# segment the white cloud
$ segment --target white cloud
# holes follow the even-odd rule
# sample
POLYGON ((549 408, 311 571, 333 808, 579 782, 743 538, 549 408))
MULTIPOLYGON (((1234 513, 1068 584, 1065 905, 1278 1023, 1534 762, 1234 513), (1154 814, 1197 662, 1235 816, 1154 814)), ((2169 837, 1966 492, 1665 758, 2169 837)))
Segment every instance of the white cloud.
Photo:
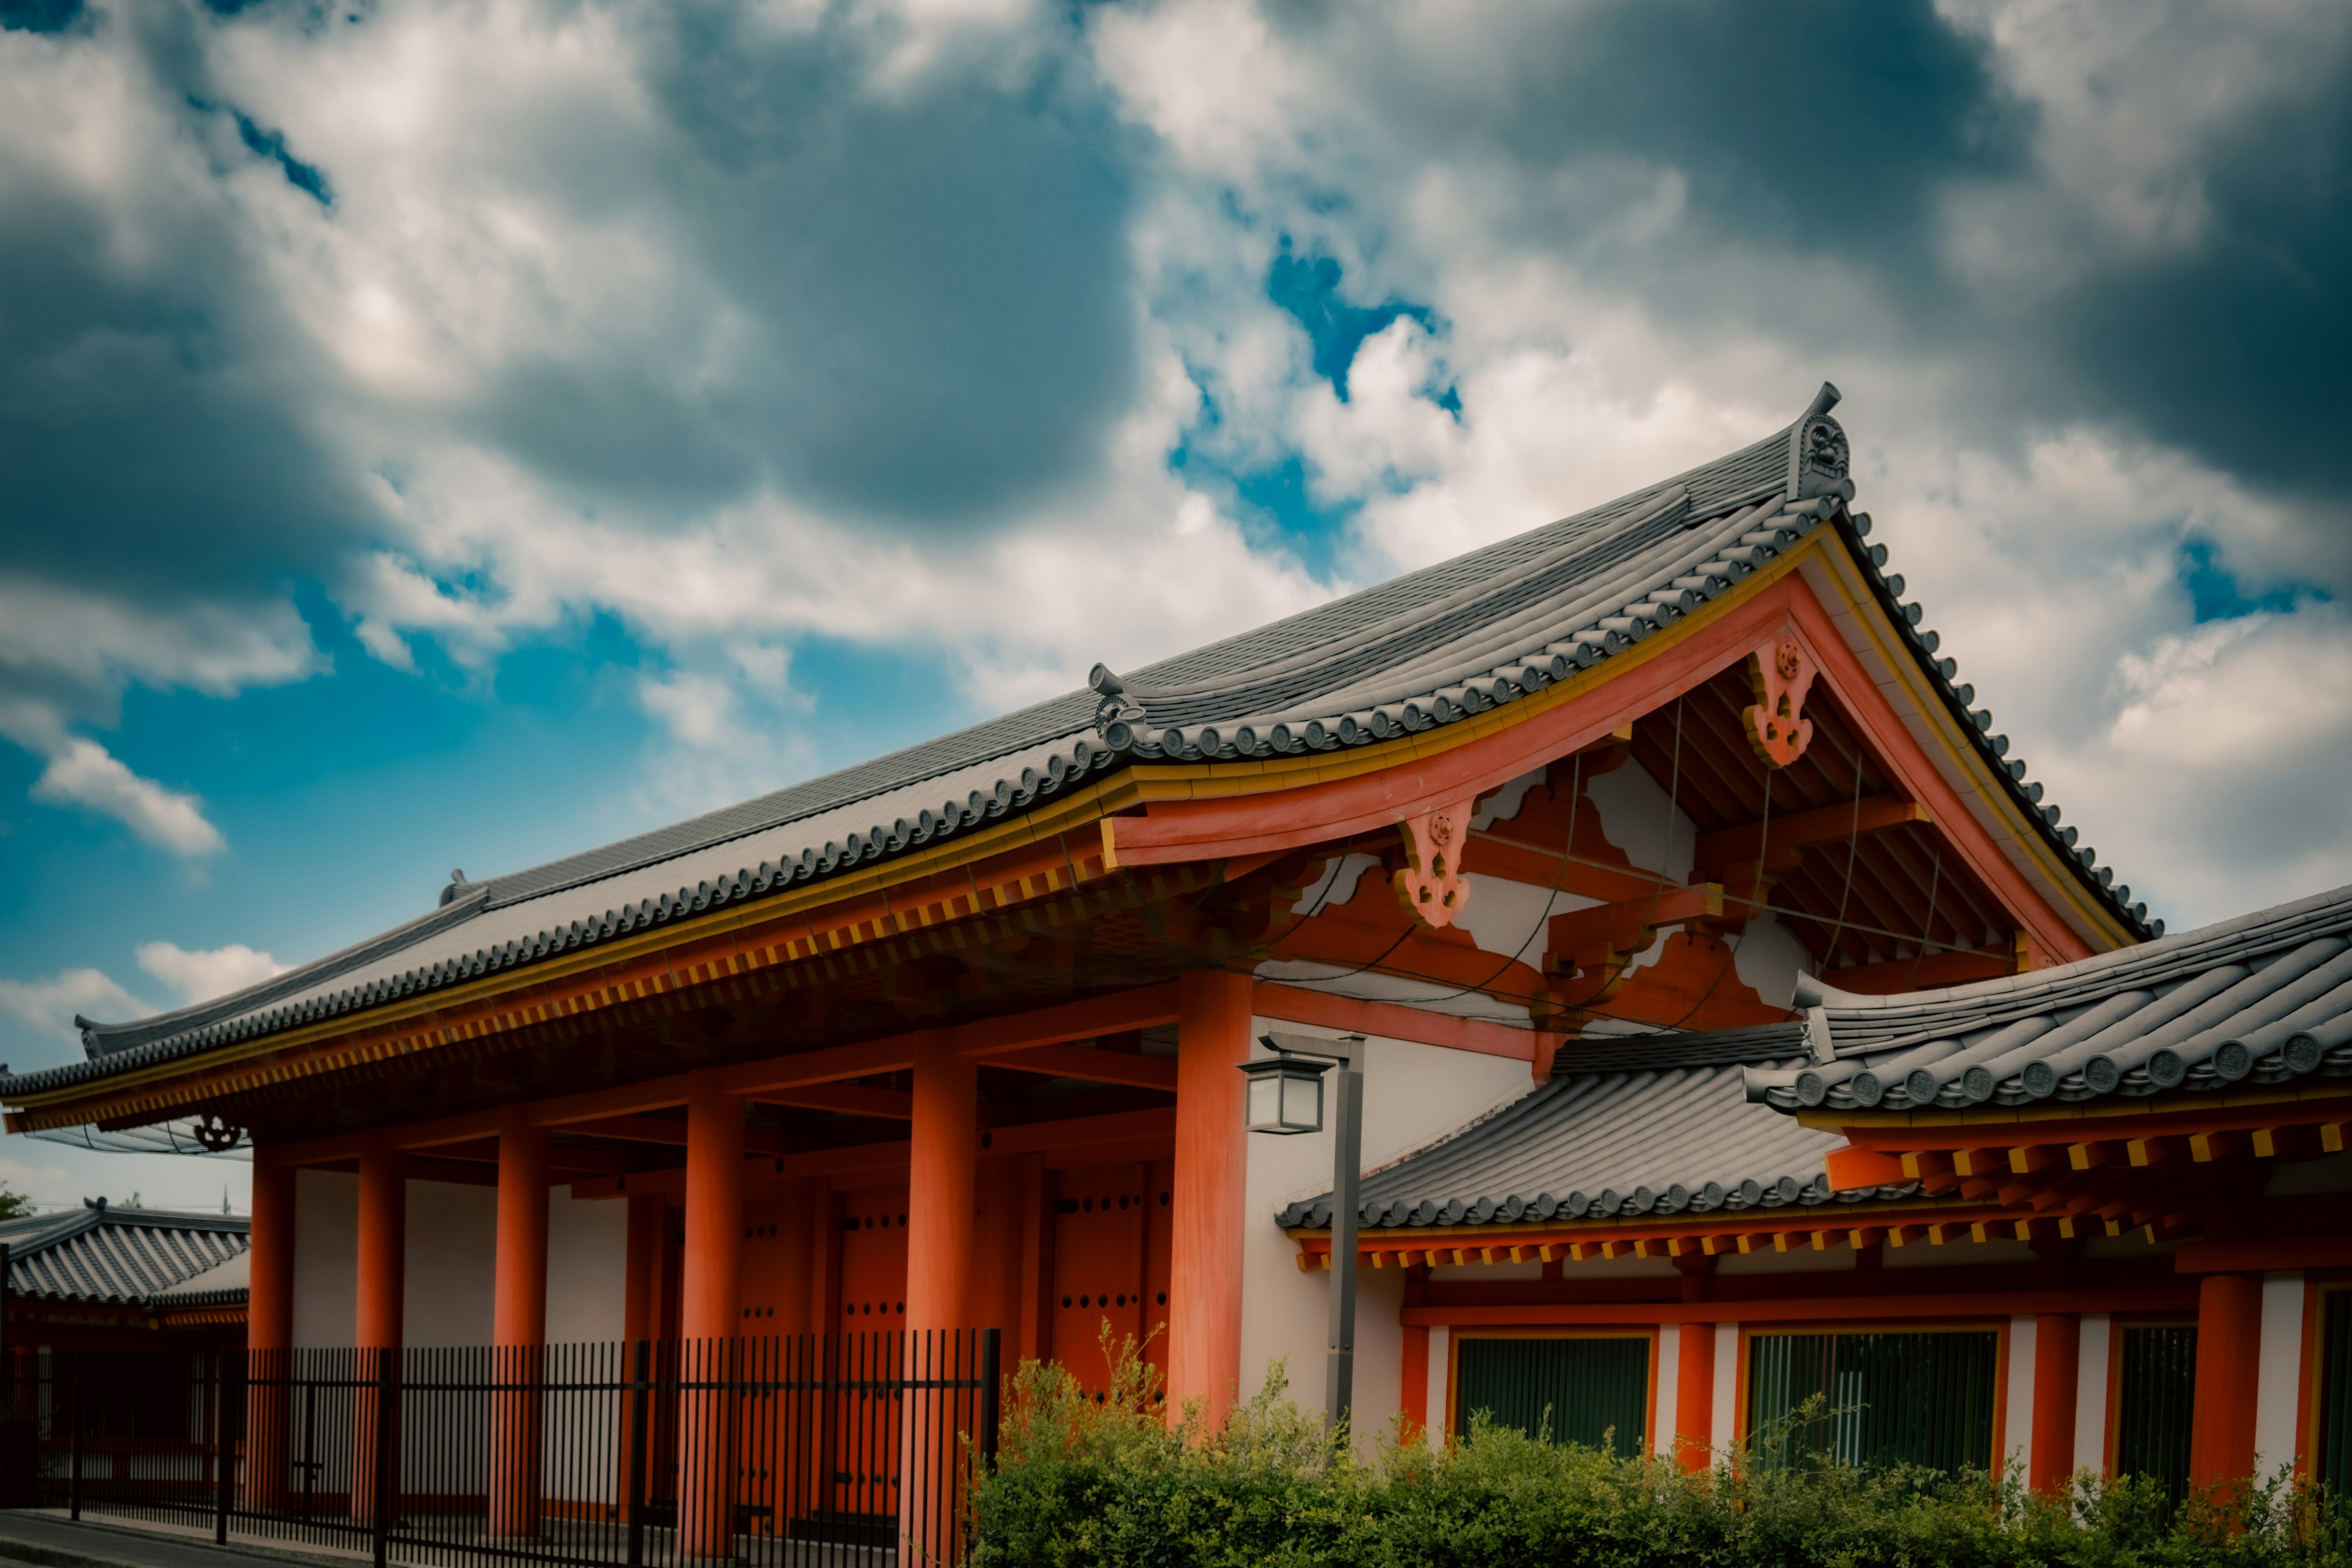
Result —
POLYGON ((71 1044, 79 1055, 79 1037, 72 1020, 79 1015, 113 1023, 155 1012, 99 969, 77 967, 39 980, 0 979, 0 1011, 16 1020, 20 1032, 45 1045, 71 1044))
POLYGON ((203 813, 195 795, 171 790, 135 773, 94 741, 69 737, 51 756, 29 793, 35 801, 52 805, 73 805, 122 822, 142 839, 184 858, 200 858, 226 849, 226 839, 203 813))
POLYGON ((141 968, 171 988, 182 1005, 194 1004, 226 994, 284 973, 289 966, 277 962, 270 953, 235 943, 214 949, 185 950, 171 942, 159 941, 140 944, 135 952, 141 968))

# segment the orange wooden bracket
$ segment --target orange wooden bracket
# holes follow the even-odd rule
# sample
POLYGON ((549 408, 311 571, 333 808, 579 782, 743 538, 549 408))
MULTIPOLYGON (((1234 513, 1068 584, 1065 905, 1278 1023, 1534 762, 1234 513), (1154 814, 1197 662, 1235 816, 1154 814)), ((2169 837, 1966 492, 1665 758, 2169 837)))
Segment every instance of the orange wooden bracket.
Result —
POLYGON ((1748 738, 1758 756, 1772 768, 1785 767, 1805 753, 1814 727, 1801 716, 1803 703, 1820 667, 1791 626, 1749 654, 1749 674, 1757 702, 1745 710, 1744 717, 1748 738))
POLYGON ((1475 809, 1475 799, 1464 799, 1402 820, 1399 825, 1404 839, 1408 864, 1393 873, 1393 883, 1402 901, 1416 919, 1433 929, 1453 925, 1466 903, 1470 889, 1459 864, 1475 809))
POLYGON ((1553 915, 1549 922, 1547 972, 1557 972, 1572 966, 1580 972, 1623 963, 1630 955, 1648 948, 1658 927, 1721 918, 1724 913, 1724 889, 1717 884, 1701 884, 1694 887, 1664 889, 1656 897, 1630 900, 1553 915))

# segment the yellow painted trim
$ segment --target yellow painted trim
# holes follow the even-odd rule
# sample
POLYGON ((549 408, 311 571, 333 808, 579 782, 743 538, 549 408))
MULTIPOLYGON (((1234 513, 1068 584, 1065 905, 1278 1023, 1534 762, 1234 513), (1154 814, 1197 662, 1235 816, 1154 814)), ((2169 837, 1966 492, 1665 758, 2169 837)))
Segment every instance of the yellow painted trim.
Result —
MULTIPOLYGON (((1675 649, 1821 554, 1852 609, 1879 639, 1883 658, 1910 679, 1924 681, 1909 654, 1888 642, 1874 595, 1854 595, 1830 544, 1835 527, 1825 523, 1722 596, 1631 647, 1542 690, 1454 723, 1346 751, 1228 762, 1132 763, 1018 817, 743 907, 726 909, 528 966, 83 1085, 67 1086, 13 1102, 27 1111, 129 1090, 488 1000, 511 990, 549 984, 869 895, 1100 822, 1106 872, 1117 869, 1115 815, 1157 802, 1244 796, 1348 780, 1444 756, 1577 700, 1675 649)), ((2008 796, 1969 745, 1952 751, 2004 803, 2008 796)), ((1914 694, 1923 710, 1942 711, 1943 703, 1922 685, 1914 694)), ((2078 893, 2081 887, 2053 857, 2054 880, 2078 893)), ((2038 832, 2020 819, 2024 837, 2041 847, 2038 832)), ((2130 937, 2114 925, 2117 946, 2130 937)))
POLYGON ((1958 763, 1963 773, 1979 779, 1980 791, 1996 803, 2050 882, 2063 891, 2064 901, 2106 941, 2109 951, 2138 941, 2105 904, 2088 892, 2073 866, 2055 850, 2010 795, 2008 784, 1989 767, 1885 615, 1853 560, 1843 552, 1823 551, 1824 563, 1845 603, 1866 630, 1882 662, 1894 670, 1916 710, 1929 717, 1929 727, 1947 755, 1958 763))
POLYGON ((1800 1124, 1827 1131, 1877 1127, 1943 1127, 2086 1121, 2339 1100, 2352 1102, 2352 1087, 2315 1085, 2306 1087, 2268 1086, 2219 1093, 2180 1094, 2082 1102, 2042 1102, 2019 1107, 1984 1107, 1936 1112, 1873 1110, 1832 1111, 1812 1109, 1796 1112, 1800 1124))
MULTIPOLYGON (((1723 1233, 1824 1229, 1839 1232, 1872 1228, 1879 1223, 1866 1216, 1933 1212, 1953 1215, 1948 1223, 1966 1223, 1969 1213, 2003 1211, 2004 1205, 1980 1199, 1950 1203, 1937 1197, 1873 1201, 1865 1214, 1857 1214, 1857 1205, 1844 1203, 1741 1210, 1720 1209, 1702 1215, 1616 1216, 1419 1227, 1359 1228, 1360 1245, 1377 1239, 1382 1246, 1484 1237, 1527 1237, 1536 1232, 1638 1230, 1651 1231, 1675 1226, 1691 1237, 1723 1233), (1806 1222, 1823 1216, 1845 1216, 1839 1224, 1826 1226, 1806 1222)), ((1328 1239, 1329 1228, 1300 1226, 1285 1233, 1295 1240, 1328 1239)))

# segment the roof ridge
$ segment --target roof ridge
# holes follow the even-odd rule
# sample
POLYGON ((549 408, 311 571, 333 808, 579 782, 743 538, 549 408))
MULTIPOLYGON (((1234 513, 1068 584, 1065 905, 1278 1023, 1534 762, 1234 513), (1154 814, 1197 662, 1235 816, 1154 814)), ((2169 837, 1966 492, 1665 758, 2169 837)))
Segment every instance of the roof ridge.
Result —
POLYGON ((1256 707, 1257 716, 1187 709, 1163 726, 1118 682, 1064 694, 934 740, 660 829, 476 884, 436 913, 232 995, 124 1025, 83 1024, 90 1060, 0 1079, 16 1095, 38 1092, 331 1017, 544 959, 805 883, 1022 812, 1113 765, 1271 757, 1365 745, 1448 724, 1529 696, 1613 656, 1724 594, 1827 521, 2012 807, 2126 933, 2161 931, 2064 828, 1973 699, 1904 592, 1864 515, 1849 512, 1848 438, 1828 412, 1839 395, 1825 382, 1803 417, 1760 440, 1607 503, 1145 668, 1192 690, 1220 674, 1235 707, 1256 707), (1372 647, 1382 624, 1426 628, 1427 643, 1382 664, 1333 669, 1322 693, 1249 682, 1243 670, 1313 667, 1306 645, 1372 647), (1591 563, 1562 583, 1528 582, 1529 554, 1591 563), (1679 488, 1701 523, 1685 528, 1639 510, 1679 488), (1447 601, 1491 606, 1496 618, 1458 627, 1445 624, 1447 601), (537 905, 530 913, 474 926, 499 910, 537 905), (675 866, 676 881, 662 887, 649 872, 675 866), (709 852, 740 841, 730 865, 709 852), (592 886, 604 889, 563 902, 556 895, 592 886))

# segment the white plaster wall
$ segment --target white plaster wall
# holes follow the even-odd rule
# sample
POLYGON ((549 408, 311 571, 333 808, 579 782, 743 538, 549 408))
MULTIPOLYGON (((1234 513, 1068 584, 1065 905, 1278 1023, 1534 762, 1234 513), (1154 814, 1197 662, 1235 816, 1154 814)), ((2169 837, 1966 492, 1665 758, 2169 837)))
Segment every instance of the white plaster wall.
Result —
POLYGON ((2303 1365, 2305 1285, 2303 1273, 2296 1271, 2264 1275, 2262 1294, 2261 1344, 2258 1366, 2254 1470, 2258 1478, 2292 1464, 2299 1448, 2297 1417, 2303 1365))
POLYGON ((293 1343, 298 1347, 350 1347, 355 1342, 357 1175, 305 1169, 296 1172, 293 1343))
POLYGON ((1585 779, 1585 795, 1600 812, 1601 833, 1635 867, 1663 871, 1676 882, 1688 883, 1695 857, 1696 831, 1694 822, 1673 803, 1664 786, 1631 759, 1621 767, 1585 779))
MULTIPOLYGON (((1286 1357, 1291 1397, 1304 1409, 1320 1409, 1324 1400, 1328 1272, 1298 1270, 1296 1247, 1273 1220, 1287 1201, 1328 1190, 1333 1165, 1332 1133, 1289 1136, 1249 1136, 1244 1221, 1243 1322, 1240 1394, 1246 1398, 1261 1387, 1270 1361, 1286 1357)), ((1366 1169, 1383 1165, 1462 1125, 1498 1101, 1532 1087, 1528 1064, 1523 1060, 1376 1037, 1368 1040, 1362 1151, 1366 1169)), ((1401 1273, 1364 1269, 1360 1272, 1356 1378, 1359 1433, 1381 1431, 1402 1405, 1401 1273)), ((1297 1026, 1254 1019, 1254 1033, 1297 1026)))
POLYGON ((1654 1352, 1656 1373, 1649 1435, 1652 1452, 1670 1456, 1675 1447, 1675 1426, 1678 1394, 1680 1324, 1667 1323, 1660 1326, 1654 1352))
POLYGON ((1716 1362, 1713 1384, 1713 1406, 1711 1415, 1711 1446, 1717 1454, 1727 1452, 1734 1442, 1738 1421, 1738 1381, 1740 1344, 1739 1324, 1721 1321, 1716 1328, 1716 1362))
POLYGON ((491 1343, 496 1244, 496 1189, 490 1186, 412 1180, 406 1184, 403 1341, 407 1346, 486 1346, 491 1343))
POLYGON ((2106 1313, 2084 1314, 2080 1328, 2076 1413, 2074 1468, 2102 1474, 2105 1472, 2111 1321, 2106 1313))
POLYGON ((2013 1316, 2009 1333, 2002 1464, 2014 1463, 2029 1470, 2032 1461, 2032 1442, 2034 1366, 2037 1352, 2037 1320, 2032 1316, 2013 1316))
POLYGON ((555 1188, 550 1193, 549 1281, 546 1336, 550 1343, 619 1341, 625 1332, 627 1207, 626 1201, 575 1201, 568 1185, 555 1188))
POLYGON ((1430 1331, 1427 1400, 1426 1405, 1428 1428, 1434 1441, 1441 1441, 1449 1434, 1451 1394, 1450 1379, 1452 1360, 1451 1330, 1444 1326, 1433 1326, 1430 1331))

